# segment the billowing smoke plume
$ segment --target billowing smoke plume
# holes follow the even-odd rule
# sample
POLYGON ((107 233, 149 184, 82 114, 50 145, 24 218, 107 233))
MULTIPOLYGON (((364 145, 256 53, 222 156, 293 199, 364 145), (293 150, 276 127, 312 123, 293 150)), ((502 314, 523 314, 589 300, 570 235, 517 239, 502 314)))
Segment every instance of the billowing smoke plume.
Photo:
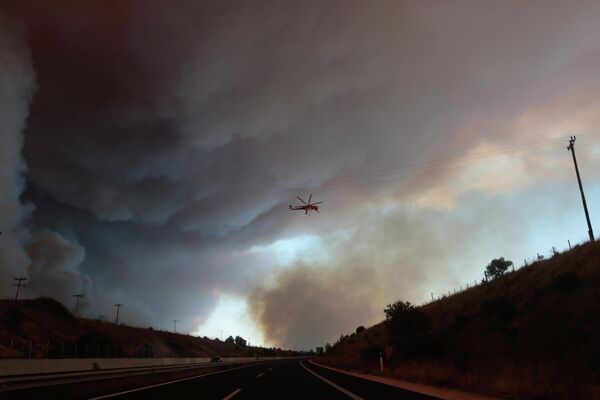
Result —
MULTIPOLYGON (((2 233, 0 240, 0 279, 4 282, 12 281, 15 274, 20 274, 27 262, 27 257, 20 244, 27 235, 22 228, 21 223, 28 215, 30 210, 20 202, 19 197, 25 186, 25 164, 21 154, 24 140, 23 133, 27 118, 29 105, 35 86, 34 74, 28 49, 22 39, 22 32, 15 26, 11 26, 7 18, 0 16, 0 23, 4 28, 0 33, 0 229, 2 233)), ((0 290, 3 296, 8 293, 9 288, 4 286, 0 290)))
POLYGON ((0 158, 0 227, 2 233, 0 240, 0 279, 5 283, 0 289, 1 296, 8 296, 12 289, 10 284, 15 277, 27 277, 27 297, 44 296, 56 298, 68 305, 72 293, 79 293, 89 288, 89 278, 79 272, 79 266, 84 259, 84 251, 82 247, 67 240, 56 232, 41 233, 38 228, 32 227, 29 222, 34 205, 21 201, 20 197, 25 188, 26 165, 23 156, 24 133, 29 113, 29 106, 36 87, 30 52, 25 40, 24 28, 18 24, 11 24, 8 19, 0 15, 0 22, 4 28, 0 33, 0 129, 1 133, 0 158))
MULTIPOLYGON (((558 199, 554 204, 540 206, 553 192, 553 188, 538 186, 539 193, 531 198, 523 196, 510 201, 507 195, 484 200, 462 195, 456 214, 452 215, 444 211, 402 206, 380 209, 365 210, 353 220, 353 229, 322 236, 322 244, 333 257, 318 258, 308 265, 300 260, 278 274, 269 282, 257 287, 251 297, 252 310, 270 341, 290 345, 302 344, 308 348, 335 341, 342 333, 349 334, 360 325, 370 326, 384 319, 384 306, 397 300, 409 300, 417 304, 429 300, 431 295, 437 298, 467 285, 473 286, 481 281, 485 265, 493 258, 504 256, 514 260, 517 266, 522 265, 519 254, 528 254, 529 238, 543 229, 564 249, 567 240, 562 228, 570 224, 569 217, 559 211, 569 205, 558 199), (531 225, 523 221, 540 221, 540 226, 531 225), (488 242, 481 242, 480 237, 494 238, 488 242), (517 209, 511 201, 521 205, 517 209)), ((315 247, 308 247, 305 252, 315 252, 315 247)), ((543 248, 542 253, 546 255, 550 248, 543 248)))
MULTIPOLYGON (((223 292, 249 299, 255 316, 275 345, 306 346, 381 318, 381 307, 399 297, 421 301, 432 292, 474 278, 487 258, 511 251, 518 255, 549 242, 534 235, 543 214, 521 213, 529 237, 517 236, 509 217, 535 199, 552 205, 534 208, 563 217, 558 207, 578 200, 567 185, 572 177, 563 143, 550 140, 573 133, 589 133, 598 122, 600 50, 597 2, 579 4, 468 2, 453 3, 380 1, 375 5, 361 1, 293 2, 178 1, 174 4, 153 1, 73 0, 57 3, 24 0, 3 3, 0 37, 1 206, 0 275, 6 283, 19 274, 30 276, 27 296, 48 295, 68 303, 76 292, 85 292, 85 315, 110 317, 115 302, 125 303, 123 317, 127 322, 165 327, 176 317, 179 329, 193 331, 207 318, 223 292), (306 217, 285 210, 297 195, 312 194, 324 202, 321 213, 306 217), (492 228, 482 232, 479 226, 491 213, 502 209, 492 228), (495 164, 477 164, 491 155, 506 157, 495 164), (565 189, 541 199, 551 183, 565 189), (476 258, 457 242, 473 242, 476 258), (466 156, 470 162, 430 162, 466 156), (293 298, 292 309, 281 308, 285 296, 293 298), (318 249, 302 245, 306 240, 318 242, 318 249), (508 243, 498 252, 495 244, 508 243)), ((580 136, 582 166, 593 164, 598 153, 583 150, 595 137, 580 136)), ((593 196, 599 177, 588 168, 584 176, 593 196)), ((1 287, 0 294, 9 295, 11 287, 1 287)))

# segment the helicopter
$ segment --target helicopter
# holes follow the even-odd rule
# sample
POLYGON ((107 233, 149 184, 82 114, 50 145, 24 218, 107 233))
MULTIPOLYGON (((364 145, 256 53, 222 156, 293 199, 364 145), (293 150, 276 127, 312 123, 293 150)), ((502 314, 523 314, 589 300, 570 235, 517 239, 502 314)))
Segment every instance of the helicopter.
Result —
POLYGON ((312 194, 311 193, 308 202, 306 202, 301 198, 298 195, 297 197, 303 204, 304 205, 295 206, 289 205, 289 211, 294 211, 303 210, 305 211, 305 215, 309 215, 313 211, 319 212, 319 209, 318 204, 322 204, 322 202, 311 203, 312 198, 312 194))

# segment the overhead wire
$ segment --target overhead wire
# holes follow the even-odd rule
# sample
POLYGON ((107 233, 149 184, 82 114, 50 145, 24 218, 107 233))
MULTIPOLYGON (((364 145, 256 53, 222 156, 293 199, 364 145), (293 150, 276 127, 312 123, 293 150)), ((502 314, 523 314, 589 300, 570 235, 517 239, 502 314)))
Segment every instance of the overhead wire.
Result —
MULTIPOLYGON (((303 183, 302 187, 309 190, 318 188, 319 193, 333 192, 355 187, 359 187, 396 181, 413 178, 417 176, 446 172, 475 165, 483 165, 507 160, 529 158, 539 153, 558 150, 564 148, 565 137, 553 139, 475 153, 463 156, 448 157, 431 161, 408 163, 395 166, 371 170, 363 173, 351 174, 332 178, 328 180, 312 181, 303 183)), ((241 206, 247 206, 267 202, 275 197, 280 198, 286 195, 297 195, 298 187, 293 188, 275 190, 269 189, 243 193, 231 193, 226 195, 210 197, 210 204, 197 210, 202 211, 228 207, 233 204, 241 206)), ((600 138, 600 135, 578 135, 578 137, 593 138, 600 138)), ((600 144, 594 141, 588 142, 586 147, 594 147, 600 144)))

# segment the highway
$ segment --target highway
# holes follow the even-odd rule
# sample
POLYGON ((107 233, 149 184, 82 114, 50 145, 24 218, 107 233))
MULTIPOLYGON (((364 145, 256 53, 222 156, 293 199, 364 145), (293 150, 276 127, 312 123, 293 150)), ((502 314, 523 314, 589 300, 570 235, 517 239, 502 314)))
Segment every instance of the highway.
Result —
POLYGON ((314 365, 305 360, 301 361, 295 359, 237 368, 204 375, 179 381, 140 388, 95 398, 95 400, 108 399, 207 399, 230 400, 255 399, 339 399, 368 400, 372 399, 429 400, 436 398, 347 375, 314 365))

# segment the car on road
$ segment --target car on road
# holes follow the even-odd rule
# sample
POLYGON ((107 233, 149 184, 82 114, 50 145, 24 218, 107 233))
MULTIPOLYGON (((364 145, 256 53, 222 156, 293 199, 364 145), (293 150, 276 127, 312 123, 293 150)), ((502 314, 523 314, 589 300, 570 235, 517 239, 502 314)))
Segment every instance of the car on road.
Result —
POLYGON ((221 357, 217 356, 213 356, 212 358, 211 356, 210 362, 212 363, 216 362, 220 362, 222 361, 221 357))

